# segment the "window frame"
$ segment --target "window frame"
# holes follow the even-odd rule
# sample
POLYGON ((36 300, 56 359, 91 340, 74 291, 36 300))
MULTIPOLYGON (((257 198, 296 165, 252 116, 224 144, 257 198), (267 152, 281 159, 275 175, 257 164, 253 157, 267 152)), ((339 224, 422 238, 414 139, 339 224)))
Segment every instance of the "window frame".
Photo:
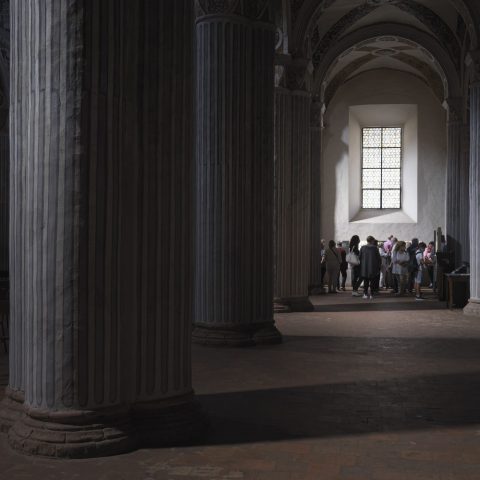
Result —
POLYGON ((393 210, 397 211, 402 209, 402 195, 403 191, 402 187, 403 173, 404 132, 404 128, 400 125, 391 125, 387 126, 361 126, 361 173, 360 177, 361 185, 361 210, 393 210), (389 148, 400 148, 400 167, 397 169, 400 171, 399 188, 383 188, 383 170, 387 170, 388 168, 383 167, 383 150, 389 148), (381 152, 381 161, 380 168, 372 168, 364 167, 364 150, 369 148, 380 148, 381 152), (380 147, 364 147, 364 129, 377 129, 381 130, 381 140, 380 147), (383 147, 383 132, 388 129, 400 129, 400 147, 383 147), (380 170, 380 188, 364 188, 363 174, 364 170, 380 170), (398 207, 383 207, 383 190, 398 190, 400 199, 398 207), (365 190, 374 191, 380 191, 380 207, 365 207, 363 194, 365 190))

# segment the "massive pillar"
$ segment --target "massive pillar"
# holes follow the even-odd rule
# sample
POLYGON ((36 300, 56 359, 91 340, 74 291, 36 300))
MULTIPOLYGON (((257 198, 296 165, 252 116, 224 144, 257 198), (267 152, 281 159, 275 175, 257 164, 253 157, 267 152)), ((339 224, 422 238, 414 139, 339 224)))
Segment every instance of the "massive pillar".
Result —
POLYGON ((9 130, 8 126, 9 112, 9 102, 10 98, 9 89, 9 57, 10 53, 9 34, 8 2, 2 2, 1 7, 3 11, 0 17, 0 277, 5 277, 9 269, 9 168, 10 164, 9 159, 9 130))
POLYGON ((310 274, 311 216, 311 145, 310 141, 311 95, 303 90, 291 90, 279 87, 276 89, 275 114, 275 176, 276 186, 275 190, 276 216, 275 220, 276 244, 275 288, 274 299, 276 304, 284 305, 294 311, 312 311, 313 307, 308 297, 308 290, 310 274))
POLYGON ((309 290, 312 293, 319 292, 321 288, 321 250, 320 246, 321 238, 321 174, 322 128, 322 104, 319 99, 315 99, 311 104, 310 135, 311 147, 310 151, 311 159, 310 185, 311 191, 311 216, 310 265, 309 290))
POLYGON ((463 311, 469 315, 480 316, 480 252, 478 247, 480 244, 480 82, 478 81, 471 85, 470 92, 470 180, 469 184, 470 200, 470 272, 471 276, 470 287, 470 297, 469 302, 463 311))
MULTIPOLYGON (((0 276, 4 272, 8 272, 9 268, 9 183, 9 147, 8 128, 3 131, 0 131, 0 276)), ((6 114, 8 117, 8 109, 6 114)))
POLYGON ((282 338, 274 325, 272 308, 273 282, 273 123, 274 26, 268 21, 268 1, 255 0, 248 2, 216 2, 198 1, 197 40, 197 232, 194 342, 215 345, 252 345, 256 343, 278 343, 282 338))
POLYGON ((138 0, 133 3, 126 0, 127 12, 137 3, 135 31, 139 34, 134 51, 139 63, 132 78, 134 90, 130 117, 135 124, 127 127, 133 129, 136 147, 126 152, 124 181, 128 192, 123 205, 125 214, 122 236, 126 239, 121 258, 131 257, 127 267, 128 274, 122 290, 125 296, 123 305, 124 321, 129 337, 125 339, 135 362, 124 361, 132 368, 131 377, 134 381, 130 391, 134 424, 144 445, 173 445, 196 436, 202 430, 202 419, 192 391, 191 364, 192 320, 194 280, 195 216, 194 205, 195 183, 194 136, 194 14, 192 0, 138 0), (127 186, 133 180, 132 189, 127 186))
POLYGON ((448 141, 447 176, 447 222, 446 229, 448 238, 447 243, 449 249, 455 253, 455 262, 458 267, 464 261, 468 261, 470 253, 469 248, 469 189, 468 185, 469 173, 469 158, 464 153, 464 125, 461 110, 461 99, 454 99, 448 101, 448 121, 447 125, 448 141))
POLYGON ((25 389, 24 415, 9 429, 10 445, 27 453, 50 456, 82 457, 118 453, 142 443, 175 443, 195 433, 200 424, 192 397, 190 348, 191 320, 189 294, 193 258, 192 229, 193 162, 192 157, 192 6, 190 0, 96 2, 89 0, 70 0, 66 9, 63 0, 21 0, 12 3, 12 99, 11 103, 12 177, 12 264, 15 269, 12 290, 14 330, 19 329, 23 344, 23 359, 13 358, 11 387, 20 387, 16 369, 25 389))

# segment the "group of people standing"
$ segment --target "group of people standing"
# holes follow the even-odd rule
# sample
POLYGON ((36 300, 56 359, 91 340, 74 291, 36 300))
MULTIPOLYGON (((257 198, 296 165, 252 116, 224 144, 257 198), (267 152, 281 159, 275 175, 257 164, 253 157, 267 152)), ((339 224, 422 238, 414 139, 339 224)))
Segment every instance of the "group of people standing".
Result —
POLYGON ((366 244, 362 246, 358 235, 354 235, 350 240, 348 250, 331 239, 327 246, 322 239, 322 284, 325 275, 327 281, 328 293, 335 293, 339 290, 345 291, 348 267, 351 266, 352 296, 362 296, 358 289, 363 285, 363 299, 372 299, 382 289, 391 289, 398 296, 405 295, 407 291, 415 294, 416 300, 424 300, 421 289, 427 277, 429 286, 435 290, 434 268, 435 264, 435 253, 434 242, 426 244, 413 237, 411 242, 400 241, 392 235, 385 242, 380 243, 372 236, 367 237, 366 244))

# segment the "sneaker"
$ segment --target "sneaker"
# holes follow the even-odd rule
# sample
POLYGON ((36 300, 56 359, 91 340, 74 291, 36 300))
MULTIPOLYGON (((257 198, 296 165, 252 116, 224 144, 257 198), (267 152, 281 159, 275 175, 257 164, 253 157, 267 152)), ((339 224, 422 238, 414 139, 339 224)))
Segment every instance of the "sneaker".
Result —
POLYGON ((346 291, 345 287, 342 287, 341 290, 345 292, 346 291))
POLYGON ((372 295, 370 295, 369 298, 371 300, 373 300, 374 296, 372 295))
POLYGON ((362 295, 358 292, 354 291, 352 294, 353 297, 359 297, 362 295))
POLYGON ((417 301, 423 301, 426 299, 420 296, 416 296, 415 299, 417 301))
POLYGON ((368 299, 368 297, 365 293, 363 296, 363 299, 368 299))

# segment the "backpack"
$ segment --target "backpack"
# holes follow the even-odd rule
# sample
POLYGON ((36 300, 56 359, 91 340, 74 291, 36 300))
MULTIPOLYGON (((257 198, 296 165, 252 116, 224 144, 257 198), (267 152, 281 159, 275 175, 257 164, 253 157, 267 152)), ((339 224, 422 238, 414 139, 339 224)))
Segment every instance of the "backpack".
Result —
POLYGON ((414 248, 416 249, 409 249, 408 254, 409 252, 409 260, 408 269, 409 273, 417 272, 418 270, 418 266, 416 258, 416 250, 418 249, 414 248))

